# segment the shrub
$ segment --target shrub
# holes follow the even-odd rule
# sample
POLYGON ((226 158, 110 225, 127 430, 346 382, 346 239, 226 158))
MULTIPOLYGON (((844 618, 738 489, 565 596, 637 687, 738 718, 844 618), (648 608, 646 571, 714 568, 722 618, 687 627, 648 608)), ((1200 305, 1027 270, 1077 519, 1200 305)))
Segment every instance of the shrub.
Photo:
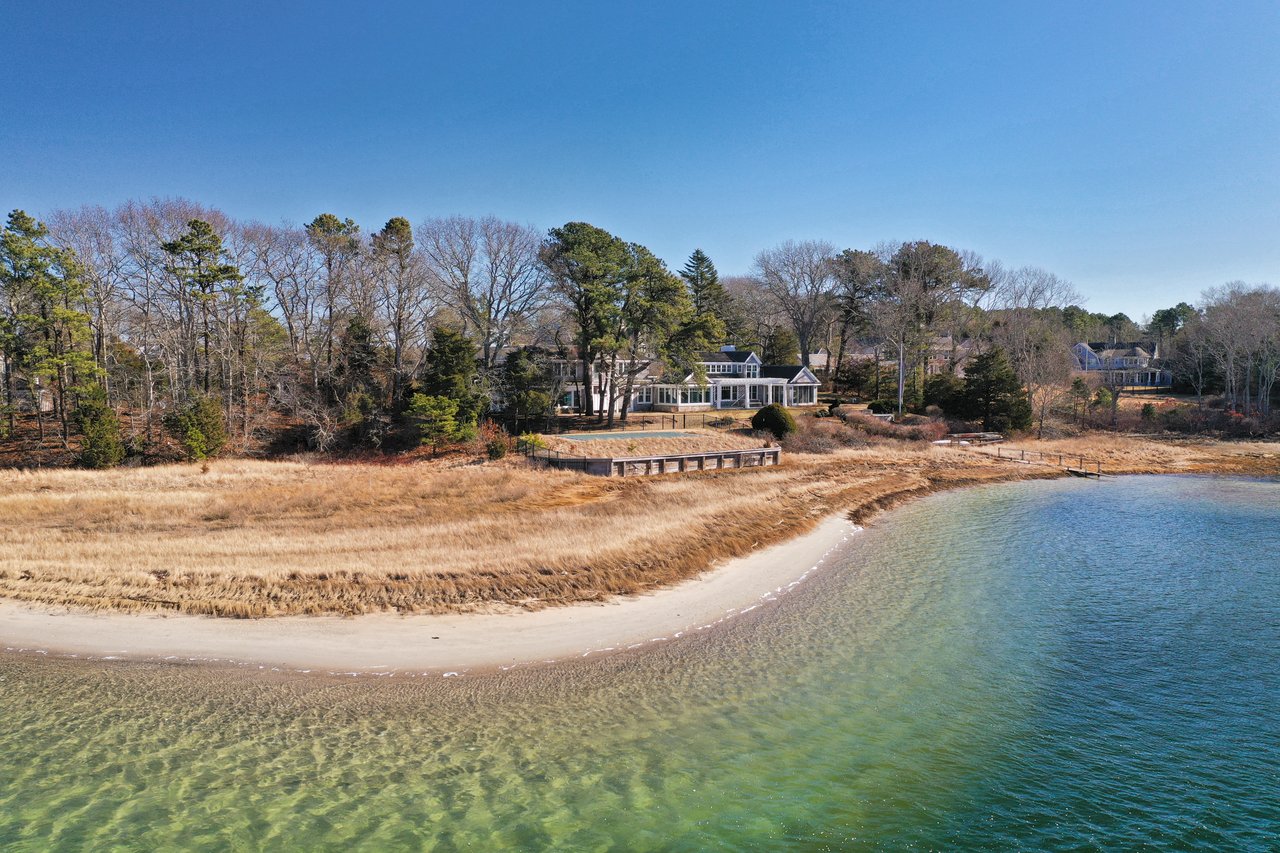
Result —
POLYGON ((955 414, 963 408, 962 400, 965 390, 964 380, 951 373, 940 373, 928 377, 924 383, 923 400, 926 409, 935 407, 949 414, 955 414))
POLYGON ((869 435, 912 441, 934 441, 942 439, 949 431, 948 425, 941 421, 930 421, 908 426, 904 426, 887 423, 877 418, 857 412, 850 412, 841 416, 847 425, 869 435))
POLYGON ((754 430, 771 432, 778 439, 782 439, 796 431, 796 421, 780 404, 772 403, 760 409, 752 416, 751 423, 754 430))
POLYGON ((803 420, 798 431, 789 435, 782 441, 783 447, 790 452, 809 453, 829 453, 842 448, 855 447, 866 447, 869 443, 865 435, 847 426, 837 417, 823 420, 803 420))
POLYGON ((824 431, 812 430, 808 430, 788 435, 781 444, 788 452, 821 454, 830 453, 840 448, 842 444, 832 435, 824 431))
POLYGON ((1143 421, 1148 422, 1155 421, 1157 413, 1155 405, 1149 402, 1148 403, 1144 403, 1141 409, 1141 417, 1143 421))
POLYGON ((867 405, 867 410, 874 414, 892 414, 897 412, 897 400, 881 399, 869 401, 867 405))
POLYGON ((947 424, 941 421, 935 421, 921 425, 911 428, 911 432, 908 437, 913 440, 926 441, 938 441, 946 437, 949 432, 949 428, 947 424))
POLYGON ((166 427, 182 446, 188 458, 194 462, 216 455, 224 446, 227 439, 221 408, 215 399, 199 395, 166 417, 166 427))
POLYGON ((520 437, 518 441, 520 446, 527 450, 539 450, 547 448, 547 444, 543 437, 539 434, 531 432, 525 432, 520 437))
POLYGON ((442 396, 416 394, 411 398, 409 413, 417 420, 422 444, 431 446, 433 454, 437 453, 441 442, 463 438, 462 429, 457 420, 459 406, 455 400, 442 396))
POLYGON ((480 423, 476 430, 476 451, 483 451, 487 458, 495 460, 505 457, 509 448, 509 438, 507 432, 498 424, 489 420, 480 423))
POLYGON ((1219 427, 1224 436, 1230 438, 1254 438, 1264 434, 1266 430, 1258 418, 1242 415, 1238 413, 1224 413, 1219 427))
POLYGON ((1164 429, 1175 432, 1186 433, 1194 433, 1203 429, 1204 417, 1191 408, 1179 406, 1165 412, 1161 418, 1164 429))
POLYGON ((122 461, 125 455, 125 447, 122 439, 118 417, 107 401, 105 391, 96 385, 80 393, 74 417, 82 435, 82 440, 79 463, 89 468, 102 469, 114 467, 122 461))

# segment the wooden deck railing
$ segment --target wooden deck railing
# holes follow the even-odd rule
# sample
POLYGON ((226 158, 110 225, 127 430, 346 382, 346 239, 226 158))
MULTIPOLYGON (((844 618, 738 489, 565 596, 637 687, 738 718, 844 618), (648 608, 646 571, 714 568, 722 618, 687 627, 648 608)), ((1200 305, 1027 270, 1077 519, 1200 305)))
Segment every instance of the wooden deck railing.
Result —
POLYGON ((1048 451, 1029 450, 996 445, 994 454, 987 450, 977 451, 1003 459, 1027 463, 1037 463, 1061 467, 1073 473, 1095 477, 1101 477, 1103 473, 1101 461, 1082 455, 1048 451))

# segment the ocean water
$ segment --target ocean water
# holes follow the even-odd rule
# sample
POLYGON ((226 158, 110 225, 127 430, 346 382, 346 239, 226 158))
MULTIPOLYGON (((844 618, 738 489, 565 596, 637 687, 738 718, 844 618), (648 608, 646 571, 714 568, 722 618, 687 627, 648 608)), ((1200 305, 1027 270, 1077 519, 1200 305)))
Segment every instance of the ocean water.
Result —
POLYGON ((800 590, 713 633, 579 665, 466 679, 317 679, 180 665, 92 663, 34 656, 0 655, 0 850, 472 850, 1017 849, 1280 850, 1280 482, 1242 479, 1147 477, 1002 485, 932 496, 890 514, 864 532, 800 590))

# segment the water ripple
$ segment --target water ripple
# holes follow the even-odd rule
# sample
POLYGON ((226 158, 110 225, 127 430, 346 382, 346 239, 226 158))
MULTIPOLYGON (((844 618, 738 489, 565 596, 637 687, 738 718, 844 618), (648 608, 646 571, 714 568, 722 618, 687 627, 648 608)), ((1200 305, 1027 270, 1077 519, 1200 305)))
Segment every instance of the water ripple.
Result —
POLYGON ((1016 484, 935 496, 900 510, 866 531, 854 549, 787 595, 711 630, 559 668, 514 670, 491 677, 358 680, 206 668, 186 662, 140 665, 0 655, 0 849, 24 851, 99 849, 710 849, 1275 849, 1280 811, 1280 572, 1280 483, 1206 478, 1127 478, 1112 481, 1016 484))

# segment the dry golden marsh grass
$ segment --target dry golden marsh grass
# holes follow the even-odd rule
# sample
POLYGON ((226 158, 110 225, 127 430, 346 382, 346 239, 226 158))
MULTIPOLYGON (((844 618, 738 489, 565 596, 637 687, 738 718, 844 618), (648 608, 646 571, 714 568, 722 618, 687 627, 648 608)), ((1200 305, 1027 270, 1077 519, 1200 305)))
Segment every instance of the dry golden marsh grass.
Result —
MULTIPOLYGON (((804 532, 830 512, 842 511, 857 520, 912 496, 959 485, 1061 475, 1056 468, 1002 462, 973 452, 919 445, 889 444, 819 456, 787 454, 782 467, 614 480, 532 468, 521 459, 444 469, 426 465, 383 466, 236 461, 113 471, 0 471, 0 596, 29 602, 115 610, 161 610, 237 617, 386 611, 437 612, 538 607, 632 593, 688 578, 719 562, 804 532)), ((1263 474, 1280 472, 1280 446, 1261 444, 1171 444, 1107 437, 1016 445, 1103 458, 1107 472, 1222 471, 1263 474)))

